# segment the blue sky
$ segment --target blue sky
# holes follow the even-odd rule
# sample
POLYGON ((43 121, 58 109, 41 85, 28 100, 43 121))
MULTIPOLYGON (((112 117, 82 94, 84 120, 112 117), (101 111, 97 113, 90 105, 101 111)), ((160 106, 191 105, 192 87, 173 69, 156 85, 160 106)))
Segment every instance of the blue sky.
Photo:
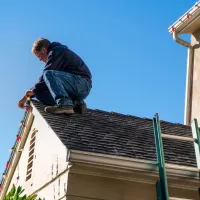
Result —
MULTIPOLYGON (((143 117, 152 118, 155 113, 158 112, 162 120, 173 122, 183 123, 184 115, 185 82, 186 76, 187 49, 173 41, 172 37, 168 32, 168 27, 172 24, 190 8, 197 1, 191 0, 186 1, 180 0, 175 0, 162 1, 158 0, 148 1, 122 0, 80 0, 38 1, 40 0, 28 1, 22 0, 13 2, 5 1, 1 2, 0 11, 0 38, 1 42, 0 59, 1 66, 0 81, 0 89, 1 93, 0 104, 1 111, 0 116, 1 137, 0 144, 0 175, 4 171, 6 163, 9 157, 8 149, 13 146, 17 134, 19 129, 18 125, 24 114, 24 110, 20 110, 17 106, 18 100, 23 96, 25 91, 34 85, 42 71, 44 64, 35 58, 31 52, 31 48, 34 41, 40 37, 45 37, 52 41, 58 41, 65 44, 71 49, 81 56, 90 69, 93 75, 93 88, 90 95, 86 101, 89 108, 111 111, 143 117)), ((189 39, 188 35, 185 38, 189 39)))

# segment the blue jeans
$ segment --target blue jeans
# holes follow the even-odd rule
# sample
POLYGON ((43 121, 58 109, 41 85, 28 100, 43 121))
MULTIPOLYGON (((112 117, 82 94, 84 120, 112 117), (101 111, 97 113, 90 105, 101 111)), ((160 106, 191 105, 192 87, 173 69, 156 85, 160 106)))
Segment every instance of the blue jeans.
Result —
POLYGON ((66 105, 74 105, 75 102, 84 100, 89 94, 91 89, 91 85, 89 81, 83 77, 81 76, 65 72, 53 70, 46 70, 43 75, 43 78, 48 90, 42 91, 35 91, 35 97, 41 102, 47 105, 53 105, 57 104, 66 105))

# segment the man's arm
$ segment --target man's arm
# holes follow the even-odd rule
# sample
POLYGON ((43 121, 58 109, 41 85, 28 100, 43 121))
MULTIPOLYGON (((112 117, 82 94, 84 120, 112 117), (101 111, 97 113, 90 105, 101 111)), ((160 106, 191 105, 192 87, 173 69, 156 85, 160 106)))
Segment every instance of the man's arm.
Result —
POLYGON ((22 99, 19 100, 18 105, 19 108, 23 109, 25 104, 28 97, 34 96, 34 94, 32 90, 28 90, 25 94, 23 98, 22 96, 22 99))
POLYGON ((35 85, 35 86, 30 89, 27 91, 26 92, 24 96, 19 100, 18 105, 19 108, 23 109, 25 104, 28 97, 33 97, 35 96, 35 92, 37 92, 37 90, 43 90, 47 89, 47 87, 45 83, 44 84, 43 76, 41 76, 38 81, 35 85))
POLYGON ((35 94, 37 90, 47 90, 48 89, 43 79, 43 75, 41 76, 40 76, 36 84, 31 88, 29 89, 33 92, 33 96, 32 94, 30 97, 34 97, 34 94, 35 94))

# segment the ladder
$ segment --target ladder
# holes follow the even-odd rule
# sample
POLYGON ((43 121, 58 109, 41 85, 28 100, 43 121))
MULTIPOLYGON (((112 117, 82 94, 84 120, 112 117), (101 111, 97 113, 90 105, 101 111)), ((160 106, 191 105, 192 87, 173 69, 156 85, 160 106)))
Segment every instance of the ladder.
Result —
POLYGON ((164 134, 161 133, 160 122, 158 113, 156 113, 153 119, 153 123, 155 140, 158 166, 159 168, 159 178, 160 176, 159 182, 158 180, 156 184, 157 196, 157 200, 192 200, 190 199, 185 199, 181 198, 169 197, 168 186, 166 173, 165 162, 162 138, 167 138, 185 141, 190 141, 194 143, 195 152, 197 165, 198 169, 200 169, 200 135, 197 121, 198 120, 194 119, 191 125, 192 130, 193 138, 164 134))

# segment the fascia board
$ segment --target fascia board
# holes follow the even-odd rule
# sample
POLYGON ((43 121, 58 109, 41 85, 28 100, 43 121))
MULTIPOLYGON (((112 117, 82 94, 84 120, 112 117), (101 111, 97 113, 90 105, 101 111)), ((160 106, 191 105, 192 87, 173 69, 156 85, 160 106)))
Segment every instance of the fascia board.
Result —
MULTIPOLYGON (((70 150, 69 160, 70 162, 85 163, 94 165, 98 165, 104 167, 109 167, 115 169, 122 169, 133 170, 144 171, 152 173, 158 174, 158 166, 156 162, 146 160, 142 160, 131 158, 127 158, 118 156, 106 155, 97 153, 85 152, 74 150, 70 150)), ((198 180, 199 178, 199 169, 194 167, 181 166, 177 165, 171 164, 166 163, 166 170, 168 174, 174 176, 178 176, 190 179, 198 180)))

